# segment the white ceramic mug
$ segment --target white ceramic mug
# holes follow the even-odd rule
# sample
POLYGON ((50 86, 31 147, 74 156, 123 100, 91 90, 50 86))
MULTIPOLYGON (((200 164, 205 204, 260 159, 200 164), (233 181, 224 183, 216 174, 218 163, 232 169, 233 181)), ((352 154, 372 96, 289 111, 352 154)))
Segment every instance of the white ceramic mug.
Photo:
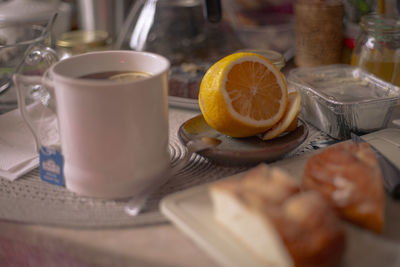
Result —
MULTIPOLYGON (((123 198, 142 193, 157 182, 169 167, 170 160, 168 149, 169 140, 167 86, 167 73, 171 64, 166 58, 152 53, 129 51, 104 51, 89 53, 71 57, 57 63, 50 68, 48 75, 42 77, 15 75, 14 79, 19 91, 22 84, 37 84, 39 79, 54 95, 63 155, 65 184, 68 189, 81 195, 104 198, 123 198), (80 77, 90 74, 111 71, 134 72, 144 72, 152 75, 139 80, 129 80, 89 79, 80 77)), ((20 102, 20 110, 24 115, 25 104, 20 102)), ((29 124, 29 118, 24 116, 25 121, 29 124)))

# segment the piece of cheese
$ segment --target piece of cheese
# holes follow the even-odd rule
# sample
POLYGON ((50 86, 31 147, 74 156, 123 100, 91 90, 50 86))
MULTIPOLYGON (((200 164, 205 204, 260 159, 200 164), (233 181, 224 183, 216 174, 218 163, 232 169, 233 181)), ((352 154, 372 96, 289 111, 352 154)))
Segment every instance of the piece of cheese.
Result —
POLYGON ((238 178, 220 180, 210 185, 209 190, 214 212, 215 219, 229 230, 241 243, 267 266, 338 266, 345 247, 345 234, 340 221, 335 212, 323 197, 318 192, 301 192, 299 187, 293 178, 278 168, 270 168, 265 164, 261 164, 238 178))

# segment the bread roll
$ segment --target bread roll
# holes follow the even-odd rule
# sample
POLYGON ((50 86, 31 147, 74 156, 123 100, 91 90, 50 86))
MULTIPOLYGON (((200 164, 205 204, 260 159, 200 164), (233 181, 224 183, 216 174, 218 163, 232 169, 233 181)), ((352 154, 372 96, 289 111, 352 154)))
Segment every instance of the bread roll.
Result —
POLYGON ((380 168, 373 150, 368 143, 356 143, 349 141, 331 146, 322 152, 309 158, 305 166, 302 185, 305 189, 318 191, 334 206, 342 217, 347 220, 358 225, 379 233, 382 232, 384 224, 384 198, 383 179, 380 168))
POLYGON ((212 201, 216 220, 226 227, 234 236, 248 248, 267 266, 337 266, 344 251, 345 243, 345 235, 340 221, 335 212, 319 193, 315 192, 300 193, 298 184, 287 174, 278 168, 271 168, 264 164, 262 164, 249 171, 239 178, 222 180, 210 185, 210 194, 212 201))

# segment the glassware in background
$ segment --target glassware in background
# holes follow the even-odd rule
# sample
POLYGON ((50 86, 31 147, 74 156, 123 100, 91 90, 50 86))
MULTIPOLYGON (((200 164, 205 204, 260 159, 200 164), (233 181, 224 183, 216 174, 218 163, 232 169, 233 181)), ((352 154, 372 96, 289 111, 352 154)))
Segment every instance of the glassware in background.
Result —
POLYGON ((358 36, 360 32, 360 28, 359 24, 361 17, 370 13, 376 8, 376 0, 343 0, 344 8, 344 44, 343 49, 342 62, 346 64, 350 64, 352 55, 355 45, 355 41, 358 36))
POLYGON ((64 1, 58 0, 0 0, 0 24, 4 26, 6 25, 25 24, 38 25, 45 26, 54 13, 58 13, 57 19, 54 24, 52 30, 52 34, 54 39, 58 38, 62 33, 70 30, 71 26, 72 5, 64 1))
POLYGON ((172 65, 184 63, 194 63, 199 61, 203 62, 216 60, 240 48, 232 29, 222 20, 216 23, 210 23, 204 13, 204 4, 211 1, 195 0, 137 0, 132 6, 114 46, 117 49, 126 49, 140 51, 154 52, 165 56, 171 60, 172 65))
POLYGON ((400 18, 400 0, 343 0, 344 6, 344 34, 343 63, 350 64, 351 62, 352 53, 355 47, 355 43, 357 38, 361 31, 360 26, 360 22, 362 17, 372 13, 385 14, 385 16, 396 17, 400 18))
POLYGON ((376 76, 397 86, 400 86, 400 19, 377 14, 370 14, 362 17, 360 24, 362 30, 356 41, 356 45, 352 55, 351 65, 357 66, 368 71, 376 76))
POLYGON ((343 14, 344 12, 342 0, 296 0, 294 7, 296 23, 295 32, 295 64, 300 67, 306 67, 335 64, 340 63, 342 59, 343 37, 343 14))
MULTIPOLYGON (((15 90, 12 81, 12 76, 15 72, 27 75, 33 75, 43 73, 53 63, 57 61, 57 57, 54 51, 49 47, 50 43, 50 29, 37 25, 22 24, 0 26, 0 114, 17 107, 17 99, 15 90)), ((32 87, 28 92, 27 98, 40 97, 40 87, 32 87)))
POLYGON ((229 24, 223 17, 219 21, 219 6, 214 4, 220 1, 188 0, 137 0, 132 6, 113 48, 157 53, 166 57, 171 61, 171 68, 169 78, 169 95, 186 98, 197 99, 199 88, 202 78, 206 71, 212 64, 228 54, 242 48, 242 44, 229 24), (209 11, 209 15, 205 14, 205 10, 209 11), (207 3, 209 9, 204 7, 207 3))

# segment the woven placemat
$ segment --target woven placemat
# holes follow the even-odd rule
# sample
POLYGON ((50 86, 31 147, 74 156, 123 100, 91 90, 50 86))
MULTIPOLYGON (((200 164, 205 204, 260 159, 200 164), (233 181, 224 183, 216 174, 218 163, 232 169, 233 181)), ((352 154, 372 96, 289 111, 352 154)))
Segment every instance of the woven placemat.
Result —
MULTIPOLYGON (((194 186, 206 183, 244 171, 251 167, 229 167, 216 165, 195 153, 183 169, 179 170, 175 176, 171 178, 154 193, 149 198, 140 214, 135 216, 128 215, 125 211, 126 201, 104 200, 78 196, 62 187, 56 186, 40 181, 38 168, 12 182, 0 178, 0 219, 26 223, 76 228, 100 228, 136 226, 166 222, 166 218, 159 212, 159 202, 166 195, 194 186)), ((177 137, 177 130, 184 121, 198 114, 198 112, 190 110, 170 108, 170 143, 169 148, 171 156, 171 168, 186 154, 185 148, 177 137)), ((305 142, 294 151, 287 155, 286 158, 297 156, 314 150, 312 142, 319 141, 323 142, 331 138, 309 125, 309 134, 305 142)))

